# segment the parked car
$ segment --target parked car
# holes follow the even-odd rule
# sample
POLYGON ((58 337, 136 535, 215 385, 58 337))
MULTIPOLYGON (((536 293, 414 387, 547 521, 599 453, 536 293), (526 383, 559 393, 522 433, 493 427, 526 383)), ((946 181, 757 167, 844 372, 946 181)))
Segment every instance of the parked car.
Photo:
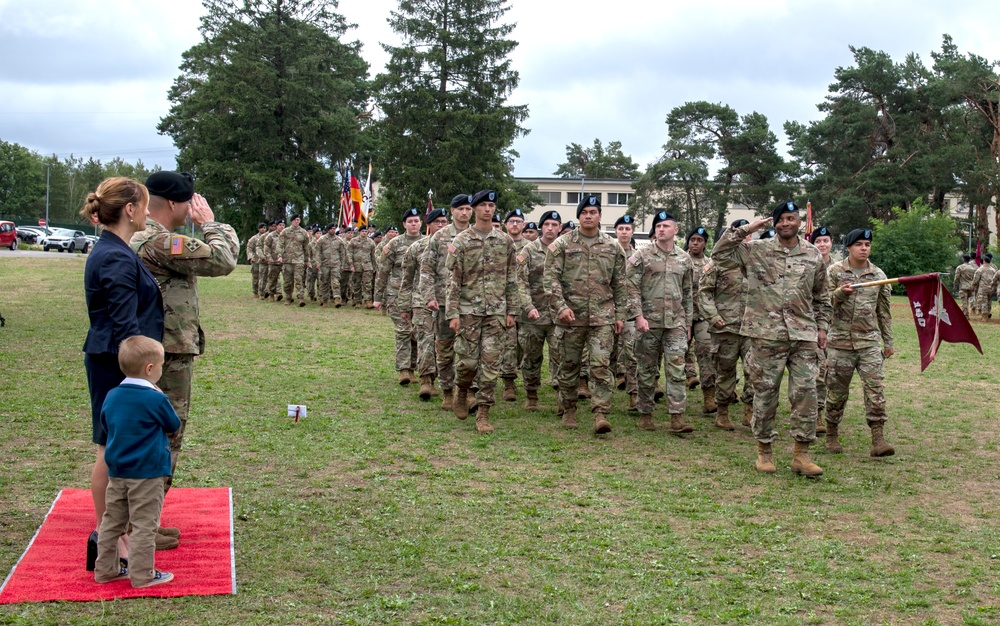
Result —
POLYGON ((52 230, 44 227, 28 226, 17 226, 17 236, 23 243, 34 244, 38 243, 40 239, 51 234, 52 230))
POLYGON ((6 247, 12 250, 16 250, 18 246, 18 240, 16 227, 13 222, 5 221, 0 221, 0 247, 6 247))
POLYGON ((86 235, 86 237, 90 243, 91 247, 92 247, 96 244, 99 239, 99 237, 94 235, 86 235))
POLYGON ((84 253, 87 253, 91 245, 85 234, 81 231, 75 231, 67 229, 55 228, 52 234, 39 241, 45 251, 56 249, 63 251, 73 252, 79 250, 84 253))

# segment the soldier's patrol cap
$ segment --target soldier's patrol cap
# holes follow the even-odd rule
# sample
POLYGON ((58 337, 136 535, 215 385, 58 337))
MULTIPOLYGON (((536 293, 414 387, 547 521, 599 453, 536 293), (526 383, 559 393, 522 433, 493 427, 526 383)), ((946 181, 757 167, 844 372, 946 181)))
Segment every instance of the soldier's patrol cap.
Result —
POLYGON ((775 207, 772 213, 773 223, 777 223, 782 215, 786 213, 794 213, 798 214, 801 209, 791 201, 787 201, 779 204, 775 207))
POLYGON ((584 208, 591 207, 596 207, 600 213, 601 211, 601 200, 599 195, 595 194, 587 194, 582 196, 576 211, 576 217, 579 218, 584 208))
POLYGON ((511 218, 516 217, 524 218, 524 214, 520 208, 515 208, 505 216, 504 221, 505 225, 511 218))
POLYGON ((759 239, 764 240, 773 238, 776 234, 774 229, 770 229, 765 231, 761 232, 759 239))
POLYGON ((268 223, 266 222, 260 222, 257 227, 258 229, 262 228, 266 228, 268 225, 268 223))
POLYGON ((482 203, 487 202, 497 203, 497 192, 493 190, 482 190, 473 195, 470 201, 471 206, 475 207, 482 203))
POLYGON ((576 226, 573 220, 568 221, 562 225, 561 233, 565 232, 568 230, 575 230, 576 226))
POLYGON ((634 227, 635 221, 633 217, 627 214, 621 216, 615 221, 614 226, 616 228, 621 225, 629 225, 634 227))
POLYGON ((187 173, 181 173, 170 171, 159 171, 149 175, 146 180, 145 185, 150 195, 158 196, 174 202, 186 202, 194 196, 194 184, 192 176, 187 173))
POLYGON ((499 215, 500 214, 494 213, 491 219, 491 222, 496 223, 501 223, 501 221, 499 215))
POLYGON ((674 217, 669 213, 665 211, 659 211, 654 215, 650 231, 649 232, 651 237, 658 223, 668 221, 676 221, 674 217))
POLYGON ((847 234, 844 241, 845 247, 849 247, 860 240, 872 241, 872 231, 869 229, 854 229, 847 234))
POLYGON ((402 220, 405 222, 408 218, 415 217, 420 218, 421 216, 419 210, 415 208, 411 208, 403 213, 402 220))
POLYGON ((749 224, 749 221, 744 219, 739 219, 734 221, 730 224, 730 228, 735 229, 749 224))
POLYGON ((394 225, 390 225, 390 226, 386 228, 386 233, 391 232, 399 232, 397 227, 394 225))
POLYGON ((473 196, 469 194, 459 194, 452 199, 451 204, 451 208, 457 208, 463 206, 472 206, 472 202, 473 196))
POLYGON ((704 227, 698 226, 690 231, 687 236, 685 242, 685 250, 686 250, 693 236, 699 236, 705 239, 707 244, 708 239, 708 235, 707 231, 704 227))
POLYGON ((830 237, 832 241, 832 235, 827 227, 819 227, 813 231, 810 235, 808 240, 812 243, 815 243, 816 239, 820 237, 830 237))
POLYGON ((430 212, 424 220, 427 225, 442 217, 446 218, 448 217, 447 210, 443 208, 437 208, 430 212))
POLYGON ((525 226, 524 231, 536 231, 539 229, 538 228, 535 222, 527 222, 525 226))
POLYGON ((562 220, 560 215, 557 211, 554 210, 543 213, 538 223, 540 227, 547 221, 555 221, 562 224, 562 220))

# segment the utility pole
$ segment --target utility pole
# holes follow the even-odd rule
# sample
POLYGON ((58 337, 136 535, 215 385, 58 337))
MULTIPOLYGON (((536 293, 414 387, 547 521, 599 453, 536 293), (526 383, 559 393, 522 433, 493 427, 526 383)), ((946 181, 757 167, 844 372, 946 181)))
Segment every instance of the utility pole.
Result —
POLYGON ((46 210, 45 219, 46 229, 50 229, 49 216, 49 209, 50 187, 50 164, 46 163, 46 170, 47 171, 46 178, 46 210))

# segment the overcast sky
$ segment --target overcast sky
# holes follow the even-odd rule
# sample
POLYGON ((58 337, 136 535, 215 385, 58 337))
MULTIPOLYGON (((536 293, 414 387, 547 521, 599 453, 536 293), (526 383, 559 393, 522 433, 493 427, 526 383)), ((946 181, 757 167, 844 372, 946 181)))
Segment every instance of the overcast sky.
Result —
MULTIPOLYGON (((766 115, 782 142, 785 120, 809 121, 817 118, 816 104, 823 100, 835 68, 853 63, 849 45, 887 51, 899 62, 911 51, 930 61, 929 52, 939 49, 943 32, 952 35, 960 50, 1000 60, 1000 39, 996 35, 996 1, 886 0, 724 0, 674 1, 512 0, 507 20, 518 24, 512 37, 520 43, 512 58, 521 81, 510 102, 530 106, 529 135, 515 142, 517 176, 549 176, 564 158, 566 144, 618 140, 642 167, 657 158, 666 139, 665 115, 671 108, 689 101, 706 100, 730 105, 741 114, 757 111, 766 115)), ((177 74, 182 52, 199 41, 200 0, 174 0, 169 3, 141 0, 0 0, 0 140, 19 143, 43 154, 90 156, 105 160, 118 156, 172 169, 175 151, 169 138, 156 134, 156 123, 168 111, 167 91, 177 74)), ((340 11, 357 26, 349 38, 361 40, 373 75, 381 70, 387 57, 378 43, 398 43, 385 21, 396 0, 340 0, 340 11)))

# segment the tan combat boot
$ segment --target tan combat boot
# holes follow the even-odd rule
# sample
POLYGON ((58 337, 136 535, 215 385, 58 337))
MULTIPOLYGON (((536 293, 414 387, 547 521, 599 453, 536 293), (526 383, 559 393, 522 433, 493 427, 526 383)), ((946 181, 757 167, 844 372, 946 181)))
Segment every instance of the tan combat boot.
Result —
POLYGON ((695 389, 699 386, 700 382, 698 376, 690 376, 686 379, 686 383, 689 390, 695 389))
POLYGON ((336 308, 341 308, 342 304, 342 299, 338 297, 333 299, 333 306, 336 308))
POLYGON ((825 419, 823 417, 823 408, 819 408, 817 412, 816 425, 816 434, 825 434, 829 431, 827 431, 825 419))
POLYGON ((629 401, 628 412, 638 412, 637 403, 637 393, 629 393, 629 401))
POLYGON ((872 445, 870 455, 873 457, 882 457, 894 455, 894 447, 884 441, 883 432, 884 422, 871 421, 867 422, 871 430, 872 440, 872 445))
POLYGON ((299 301, 299 307, 305 307, 306 305, 306 301, 307 300, 303 299, 299 301))
POLYGON ((431 389, 431 397, 435 397, 441 394, 436 386, 436 375, 430 375, 431 389))
POLYGON ((564 428, 573 429, 578 428, 576 417, 576 406, 571 407, 563 407, 563 411, 562 415, 561 424, 564 428))
POLYGON ((617 390, 624 390, 626 385, 626 380, 624 375, 617 375, 615 383, 617 390))
POLYGON ((839 441, 839 424, 826 420, 826 428, 825 449, 829 452, 837 454, 842 453, 844 450, 839 441))
POLYGON ((593 431, 594 434, 605 434, 611 432, 612 428, 610 423, 607 418, 607 415, 602 413, 596 413, 593 431))
POLYGON ((579 380, 578 390, 577 394, 579 399, 591 399, 591 393, 589 389, 589 379, 586 377, 581 377, 579 380))
POLYGON ((652 431, 656 430, 656 426, 652 419, 652 414, 640 414, 637 424, 638 428, 643 430, 652 431))
POLYGON ((456 395, 453 402, 453 410, 457 419, 464 420, 468 417, 469 412, 468 403, 468 388, 458 387, 456 395))
POLYGON ((283 297, 283 295, 279 293, 275 297, 275 301, 279 301, 278 302, 282 301, 283 297))
POLYGON ((514 379, 504 378, 503 380, 504 386, 503 397, 504 401, 512 402, 516 400, 517 397, 516 392, 516 387, 514 379))
POLYGON ((480 405, 477 410, 476 419, 476 429, 479 434, 490 434, 494 432, 494 429, 488 420, 490 407, 486 405, 480 405))
POLYGON ((729 415, 729 405, 722 404, 717 407, 717 411, 715 425, 719 428, 729 431, 733 431, 736 427, 731 421, 729 415))
POLYGON ((442 392, 443 398, 441 408, 443 410, 452 411, 454 407, 454 389, 443 389, 442 392))
POLYGON ((744 409, 743 413, 742 424, 748 428, 752 426, 752 422, 753 408, 752 404, 744 404, 744 409))
POLYGON ((810 443, 796 441, 794 447, 793 458, 791 468, 794 472, 809 477, 822 476, 823 470, 811 460, 808 454, 810 443))
POLYGON ((374 309, 374 305, 372 301, 366 301, 362 304, 364 308, 369 310, 374 309))
POLYGON ((408 385, 412 382, 413 375, 411 370, 407 369, 400 370, 399 380, 399 384, 403 386, 408 385))
POLYGON ((535 411, 539 410, 538 401, 538 394, 537 390, 526 390, 526 396, 527 398, 524 406, 524 410, 535 411))
POLYGON ((689 433, 694 431, 694 427, 684 422, 682 414, 670 414, 671 422, 669 429, 671 433, 676 434, 689 433))
POLYGON ((478 401, 477 397, 478 393, 478 389, 470 389, 468 396, 467 406, 470 413, 477 410, 478 406, 478 401))
POLYGON ((762 473, 776 473, 776 467, 773 461, 772 451, 770 443, 757 442, 758 457, 755 466, 756 470, 762 473))
POLYGON ((294 299, 290 298, 286 300, 285 299, 284 305, 287 306, 293 306, 294 304, 294 299))
POLYGON ((706 414, 711 414, 716 412, 718 408, 715 399, 715 387, 703 387, 703 412, 706 414))
POLYGON ((434 392, 434 387, 432 379, 430 376, 422 376, 420 379, 420 387, 418 393, 421 400, 426 401, 430 399, 434 392))

